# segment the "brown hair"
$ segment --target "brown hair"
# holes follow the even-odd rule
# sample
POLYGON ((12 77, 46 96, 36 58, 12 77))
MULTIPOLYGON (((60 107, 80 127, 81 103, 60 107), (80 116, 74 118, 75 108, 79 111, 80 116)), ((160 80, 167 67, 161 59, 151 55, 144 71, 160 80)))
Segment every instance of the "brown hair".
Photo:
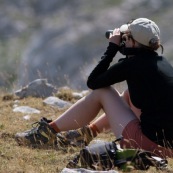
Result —
POLYGON ((160 42, 160 40, 151 39, 149 43, 149 47, 154 50, 157 50, 160 46, 162 50, 162 55, 164 50, 164 49, 160 42))
POLYGON ((152 39, 151 39, 149 43, 149 46, 146 46, 140 43, 139 42, 139 46, 144 48, 154 50, 155 51, 159 49, 160 47, 161 49, 161 53, 163 54, 164 49, 161 43, 160 44, 160 40, 152 39))

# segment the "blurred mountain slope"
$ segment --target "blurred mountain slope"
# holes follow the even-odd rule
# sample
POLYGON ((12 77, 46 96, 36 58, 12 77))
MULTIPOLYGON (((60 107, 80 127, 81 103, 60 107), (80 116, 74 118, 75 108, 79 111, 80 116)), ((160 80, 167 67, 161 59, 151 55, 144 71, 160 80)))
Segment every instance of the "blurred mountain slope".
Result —
POLYGON ((49 82, 58 86, 69 85, 74 88, 80 89, 86 88, 85 82, 88 75, 105 50, 108 43, 104 36, 105 30, 118 27, 132 18, 145 17, 149 18, 155 21, 159 26, 162 34, 161 37, 165 50, 165 55, 172 61, 172 48, 173 42, 172 38, 173 32, 172 27, 173 23, 172 19, 173 15, 172 6, 173 8, 173 0, 163 0, 124 0, 120 1, 104 0, 100 1, 84 0, 76 1, 78 0, 48 0, 24 0, 0 0, 0 54, 1 58, 0 69, 0 85, 6 87, 10 87, 12 88, 26 85, 33 80, 39 78, 47 78, 49 82))

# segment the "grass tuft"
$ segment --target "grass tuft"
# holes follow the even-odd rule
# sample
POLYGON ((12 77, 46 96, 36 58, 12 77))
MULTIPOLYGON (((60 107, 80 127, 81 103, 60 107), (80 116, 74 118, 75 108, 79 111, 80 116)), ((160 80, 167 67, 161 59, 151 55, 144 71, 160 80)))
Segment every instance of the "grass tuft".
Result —
MULTIPOLYGON (((45 117, 49 119, 54 119, 61 115, 62 111, 43 104, 43 100, 40 98, 28 98, 20 100, 17 100, 13 97, 1 96, 0 101, 0 135, 0 172, 3 173, 60 173, 62 169, 66 167, 67 163, 74 157, 74 155, 80 151, 80 148, 69 147, 69 148, 57 150, 49 148, 50 149, 33 149, 28 147, 20 146, 15 141, 14 137, 17 132, 22 132, 31 128, 31 124, 38 120, 42 117, 45 117), (42 112, 39 114, 31 114, 30 119, 26 120, 24 118, 25 114, 21 113, 13 112, 14 104, 20 106, 30 106, 34 108, 38 109, 42 112)), ((98 136, 95 140, 108 140, 110 141, 115 139, 112 133, 103 133, 98 136)), ((67 100, 73 101, 71 95, 72 91, 68 90, 69 91, 65 90, 61 98, 67 100)), ((151 173, 162 172, 153 168, 149 169, 151 170, 145 171, 137 171, 133 170, 132 173, 146 173, 153 172, 151 173)), ((169 158, 169 171, 163 171, 169 173, 173 172, 173 160, 169 158)))

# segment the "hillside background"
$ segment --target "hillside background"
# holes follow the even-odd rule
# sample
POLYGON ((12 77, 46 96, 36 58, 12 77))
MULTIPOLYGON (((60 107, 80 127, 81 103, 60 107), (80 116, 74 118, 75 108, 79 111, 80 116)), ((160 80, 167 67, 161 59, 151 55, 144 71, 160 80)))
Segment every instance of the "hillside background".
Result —
POLYGON ((10 91, 25 85, 37 78, 47 78, 49 82, 59 87, 67 85, 75 89, 85 89, 86 85, 85 82, 89 73, 99 60, 106 48, 108 43, 104 35, 106 30, 115 28, 127 22, 132 18, 145 17, 152 19, 159 25, 161 32, 161 38, 164 49, 164 54, 173 64, 173 37, 173 28, 172 30, 173 22, 173 1, 171 0, 115 0, 65 0, 0 0, 0 87, 10 91))

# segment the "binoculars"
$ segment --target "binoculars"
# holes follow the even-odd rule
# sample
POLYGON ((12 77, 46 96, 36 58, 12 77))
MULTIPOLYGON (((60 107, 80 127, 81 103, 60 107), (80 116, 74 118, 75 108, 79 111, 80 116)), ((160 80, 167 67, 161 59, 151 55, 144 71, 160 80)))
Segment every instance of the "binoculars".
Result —
POLYGON ((111 33, 112 35, 113 31, 114 30, 107 30, 105 34, 105 36, 108 40, 109 38, 111 33))

